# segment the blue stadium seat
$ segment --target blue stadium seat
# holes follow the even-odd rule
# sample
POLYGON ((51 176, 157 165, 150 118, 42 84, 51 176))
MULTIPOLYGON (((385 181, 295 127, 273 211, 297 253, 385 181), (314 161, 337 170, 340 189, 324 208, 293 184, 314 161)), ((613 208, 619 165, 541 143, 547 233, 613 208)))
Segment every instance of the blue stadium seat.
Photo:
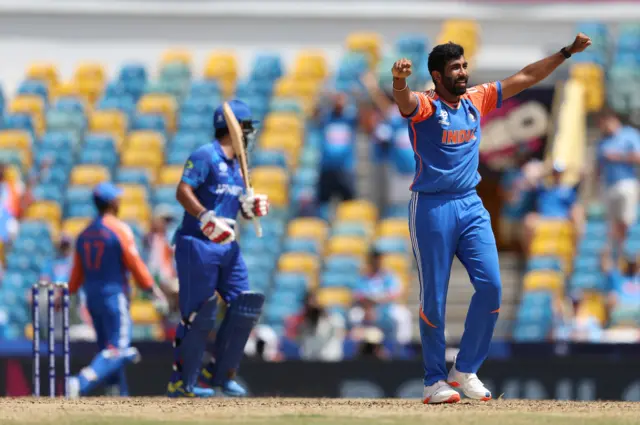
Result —
POLYGON ((584 239, 579 243, 578 252, 585 254, 599 254, 605 248, 606 244, 606 238, 602 237, 600 238, 595 238, 584 239))
POLYGON ((320 287, 344 287, 352 289, 352 290, 357 288, 360 282, 360 277, 359 273, 345 273, 330 271, 326 271, 322 273, 320 280, 320 287))
POLYGON ((55 102, 54 108, 58 110, 73 112, 78 113, 85 113, 85 106, 82 100, 76 97, 71 96, 59 97, 55 102))
POLYGON ((104 165, 110 169, 112 169, 117 165, 119 161, 117 154, 113 151, 98 149, 90 148, 92 149, 85 149, 81 151, 78 163, 81 164, 91 164, 104 165))
POLYGON ((60 187, 64 187, 68 183, 69 177, 69 166, 58 162, 58 163, 50 168, 46 173, 42 173, 41 178, 41 184, 51 184, 60 187))
POLYGON ((91 187, 83 186, 70 186, 66 192, 65 203, 93 203, 93 195, 91 187))
POLYGON ((303 274, 283 272, 275 273, 274 280, 274 288, 277 289, 289 291, 296 291, 300 293, 305 293, 307 290, 309 284, 307 276, 303 274))
POLYGON ((65 110, 49 109, 46 114, 46 118, 47 130, 51 132, 71 132, 78 137, 80 137, 82 132, 86 126, 86 118, 81 114, 73 113, 65 110))
POLYGON ((133 80, 138 81, 147 81, 147 72, 143 64, 133 63, 124 65, 119 72, 119 80, 125 82, 133 80))
POLYGON ((585 226, 585 231, 584 238, 601 238, 607 236, 608 228, 608 223, 601 221, 588 221, 585 226))
POLYGON ((513 337, 516 342, 541 342, 545 340, 548 336, 549 330, 544 328, 544 326, 537 324, 529 324, 525 325, 517 325, 514 331, 513 337))
POLYGON ((108 83, 105 87, 102 100, 110 99, 118 99, 130 96, 128 92, 125 84, 120 80, 116 80, 108 83))
POLYGON ((26 114, 8 114, 3 117, 2 124, 2 128, 9 129, 16 129, 25 130, 30 132, 33 137, 34 133, 34 128, 33 121, 31 116, 26 114))
POLYGON ((173 165, 181 165, 185 164, 190 155, 192 151, 182 148, 177 148, 171 145, 166 152, 165 159, 166 164, 173 165))
POLYGON ((131 168, 128 167, 124 168, 119 168, 116 175, 116 182, 120 183, 139 184, 149 188, 151 184, 151 179, 147 170, 143 168, 131 168))
POLYGON ((315 254, 317 255, 319 253, 320 249, 316 240, 312 239, 294 238, 287 238, 284 243, 284 252, 301 252, 315 254))
POLYGON ((361 265, 361 260, 356 257, 340 255, 333 255, 325 258, 325 270, 336 273, 349 274, 360 274, 361 265))
POLYGON ((43 135, 40 142, 40 148, 51 149, 62 152, 66 154, 70 154, 73 150, 76 144, 75 138, 73 133, 62 131, 49 131, 43 135))
POLYGON ((297 171, 293 177, 293 184, 301 186, 317 186, 319 179, 319 173, 316 168, 306 167, 299 167, 297 171))
POLYGON ((178 128, 182 131, 194 132, 213 131, 213 117, 199 114, 181 114, 178 121, 178 128))
POLYGON ((180 114, 192 114, 203 115, 208 117, 212 119, 214 111, 220 101, 217 97, 211 98, 201 96, 197 97, 190 97, 185 100, 182 104, 180 108, 180 114))
POLYGON ((221 90, 220 86, 218 82, 214 80, 200 80, 198 81, 192 81, 190 89, 190 97, 197 97, 212 98, 221 99, 221 90))
POLYGON ((275 289, 269 296, 269 303, 277 304, 282 305, 287 305, 298 306, 298 309, 302 304, 304 294, 300 294, 299 292, 275 289))
POLYGON ((418 54, 423 55, 427 53, 428 44, 428 40, 424 35, 420 34, 405 34, 400 36, 397 40, 395 44, 395 49, 401 56, 405 56, 411 54, 418 54))
POLYGON ((385 254, 388 253, 401 253, 405 254, 408 253, 408 246, 406 240, 402 238, 383 237, 378 239, 374 244, 376 249, 380 252, 385 254))
POLYGON ((63 192, 61 185, 50 183, 41 183, 36 186, 33 190, 33 195, 34 199, 40 201, 44 200, 49 201, 54 201, 58 203, 61 203, 64 197, 63 192))
POLYGON ((172 185, 165 185, 161 186, 155 186, 152 196, 152 201, 154 205, 163 204, 170 204, 176 201, 176 187, 172 185))
POLYGON ((251 79, 259 81, 274 81, 284 75, 284 65, 281 56, 277 53, 265 53, 255 56, 252 64, 250 73, 251 79))
POLYGON ((518 324, 522 325, 523 324, 537 323, 545 325, 549 327, 553 318, 553 313, 552 309, 550 305, 534 306, 536 305, 522 305, 518 311, 517 318, 518 324))
POLYGON ((398 204, 396 205, 391 205, 386 208, 384 212, 384 218, 406 218, 408 215, 408 208, 406 204, 398 204))
POLYGON ((548 291, 530 291, 524 293, 522 299, 521 306, 544 306, 546 305, 551 306, 552 301, 553 297, 552 293, 548 291))
POLYGON ((282 323, 286 318, 299 312, 299 307, 301 307, 297 305, 287 304, 269 303, 265 306, 264 318, 267 323, 282 323))
POLYGON ((104 133, 90 133, 85 136, 84 149, 98 149, 111 151, 115 152, 116 151, 114 139, 112 135, 104 133))
POLYGON ((284 169, 287 169, 286 157, 284 152, 280 151, 260 149, 256 149, 252 153, 250 162, 252 166, 258 167, 259 166, 273 166, 280 167, 284 169))
POLYGON ((175 135, 170 141, 169 146, 172 148, 180 148, 191 152, 201 146, 210 142, 210 137, 208 132, 204 131, 199 132, 187 131, 178 131, 175 135))
POLYGON ((21 223, 19 231, 19 237, 31 238, 35 239, 50 238, 50 231, 46 222, 40 221, 34 221, 28 220, 21 223))
POLYGON ((597 256, 579 255, 575 258, 574 267, 574 272, 579 273, 599 273, 601 270, 600 258, 597 256))
POLYGON ((569 285, 572 290, 582 291, 587 290, 595 290, 602 291, 606 288, 607 284, 607 280, 605 276, 601 273, 587 272, 575 272, 571 278, 569 285))
POLYGON ((331 230, 331 236, 352 236, 364 238, 368 236, 368 231, 367 227, 364 223, 360 222, 352 221, 336 222, 331 230))
POLYGON ((556 257, 531 257, 527 262, 527 271, 538 270, 550 270, 561 271, 563 270, 561 260, 556 257))
POLYGON ((243 255, 245 263, 247 266, 247 268, 259 270, 264 273, 269 273, 275 266, 270 257, 263 255, 255 255, 248 253, 245 255, 243 255))
POLYGON ((93 217, 98 213, 93 203, 82 203, 74 202, 67 205, 65 211, 65 218, 78 218, 93 217))
POLYGON ((22 167, 22 161, 20 152, 15 150, 0 150, 0 163, 13 165, 19 168, 22 167))
POLYGON ((166 122, 164 117, 160 115, 150 114, 136 114, 133 119, 131 130, 152 130, 161 132, 166 134, 167 128, 166 122))
POLYGON ((295 99, 283 98, 275 98, 270 101, 269 109, 273 112, 281 112, 301 114, 302 112, 302 108, 299 101, 295 99))
POLYGON ((25 80, 19 85, 18 90, 18 94, 23 95, 29 94, 39 96, 47 102, 48 100, 48 91, 47 86, 44 82, 36 80, 25 80))
POLYGON ((136 106, 135 100, 131 96, 125 92, 126 93, 118 97, 113 96, 111 97, 106 97, 99 101, 97 105, 97 110, 116 110, 121 111, 129 117, 133 116, 135 112, 136 106))

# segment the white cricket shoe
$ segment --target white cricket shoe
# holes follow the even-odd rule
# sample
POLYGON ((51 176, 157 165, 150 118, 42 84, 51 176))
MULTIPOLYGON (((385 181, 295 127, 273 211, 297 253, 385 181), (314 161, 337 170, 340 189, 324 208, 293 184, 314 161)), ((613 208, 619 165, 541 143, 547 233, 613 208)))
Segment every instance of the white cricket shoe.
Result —
POLYGON ((69 377, 67 382, 68 386, 68 390, 69 398, 74 399, 78 398, 80 395, 80 384, 78 378, 74 376, 70 377, 69 377))
POLYGON ((441 380, 432 385, 424 387, 423 396, 423 404, 456 403, 460 401, 460 395, 448 384, 445 381, 441 380))
POLYGON ((457 371, 454 364, 449 374, 447 382, 452 387, 461 390, 466 397, 477 400, 488 401, 492 399, 491 393, 479 379, 475 373, 464 373, 457 371))

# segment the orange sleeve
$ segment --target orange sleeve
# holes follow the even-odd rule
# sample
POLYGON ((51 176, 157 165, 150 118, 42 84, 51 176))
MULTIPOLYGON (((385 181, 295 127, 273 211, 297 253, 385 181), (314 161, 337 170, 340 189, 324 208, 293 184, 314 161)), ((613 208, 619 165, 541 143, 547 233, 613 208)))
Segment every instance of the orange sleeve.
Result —
POLYGON ((470 88, 467 92, 467 96, 478 110, 482 117, 495 109, 500 107, 502 103, 502 91, 500 82, 494 82, 492 83, 487 83, 470 88))
POLYGON ((69 280, 69 292, 74 295, 77 292, 84 282, 84 269, 83 271, 80 254, 76 251, 74 255, 72 268, 71 273, 69 280))
POLYGON ((128 225, 120 221, 114 217, 109 217, 108 220, 105 216, 104 224, 116 234, 121 245, 123 256, 123 261, 128 270, 131 272, 135 280, 140 288, 148 290, 153 287, 154 281, 148 269, 141 258, 135 243, 133 233, 128 225))
POLYGON ((412 92, 412 95, 416 96, 418 101, 418 105, 415 111, 410 115, 404 117, 410 120, 415 123, 426 120, 433 115, 434 109, 433 104, 431 100, 425 93, 421 92, 412 92))

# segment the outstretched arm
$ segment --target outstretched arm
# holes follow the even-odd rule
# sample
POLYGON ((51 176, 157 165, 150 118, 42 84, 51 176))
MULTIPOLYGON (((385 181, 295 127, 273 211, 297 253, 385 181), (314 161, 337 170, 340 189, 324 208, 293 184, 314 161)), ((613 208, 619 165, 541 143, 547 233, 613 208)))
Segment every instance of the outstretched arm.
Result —
MULTIPOLYGON (((529 65, 524 68, 517 73, 501 81, 503 101, 515 95, 545 79, 559 66, 566 60, 565 55, 560 51, 552 55, 529 65)), ((591 40, 586 34, 579 33, 572 44, 563 49, 571 55, 584 51, 587 47, 591 45, 591 40)))
POLYGON ((394 63, 392 68, 393 82, 393 94, 394 100, 403 116, 410 116, 418 107, 418 100, 409 88, 406 79, 412 74, 412 64, 410 60, 406 59, 400 59, 394 63))

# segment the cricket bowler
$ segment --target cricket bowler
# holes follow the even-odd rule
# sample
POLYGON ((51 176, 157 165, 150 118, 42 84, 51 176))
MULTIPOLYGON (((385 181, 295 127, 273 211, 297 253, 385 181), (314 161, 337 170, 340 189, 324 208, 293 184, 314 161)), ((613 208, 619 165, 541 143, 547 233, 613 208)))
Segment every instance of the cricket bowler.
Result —
MULTIPOLYGON (((240 210, 245 219, 264 216, 268 213, 269 205, 266 195, 247 195, 239 164, 236 158, 223 110, 221 105, 214 113, 215 140, 193 152, 187 160, 177 191, 177 199, 186 211, 175 238, 175 257, 179 282, 179 305, 182 318, 176 333, 173 371, 167 392, 169 397, 212 397, 219 387, 225 396, 244 396, 247 392, 234 378, 250 333, 260 316, 264 300, 264 294, 249 291, 248 273, 236 239, 235 220, 240 210), (218 297, 227 305, 226 313, 217 332, 211 362, 202 369, 202 360, 209 334, 214 331, 218 297), (208 386, 197 386, 199 378, 208 386)), ((228 103, 241 127, 246 148, 250 137, 254 132, 254 124, 249 107, 243 101, 233 100, 228 103)))
POLYGON ((132 325, 129 308, 130 287, 127 275, 130 271, 141 289, 151 292, 157 299, 164 299, 163 294, 154 286, 154 282, 137 249, 131 228, 117 218, 122 190, 111 183, 105 182, 97 185, 93 191, 93 199, 99 215, 79 235, 76 242, 69 286, 70 293, 75 295, 82 286, 84 292, 87 306, 95 330, 100 351, 88 367, 83 368, 78 376, 70 379, 70 392, 72 397, 87 395, 100 385, 106 385, 116 389, 120 396, 129 396, 124 367, 128 364, 139 361, 139 354, 136 348, 130 346, 132 325))
POLYGON ((572 55, 584 51, 591 43, 590 38, 580 32, 572 44, 552 55, 529 65, 507 79, 467 88, 469 76, 462 46, 452 43, 435 46, 428 57, 428 68, 436 89, 426 92, 412 92, 405 79, 412 74, 412 63, 405 58, 395 62, 392 69, 394 99, 402 115, 407 119, 416 162, 415 178, 410 188, 412 195, 409 205, 409 226, 413 250, 418 268, 420 288, 420 328, 425 375, 423 403, 454 403, 461 400, 456 388, 469 398, 487 401, 492 398, 491 393, 478 378, 476 373, 487 356, 491 339, 500 309, 501 287, 497 247, 489 215, 475 189, 480 180, 478 171, 482 116, 501 106, 502 102, 543 80, 572 55), (444 322, 448 284, 454 254, 465 267, 475 290, 468 312, 458 355, 450 372, 446 371, 444 322))

